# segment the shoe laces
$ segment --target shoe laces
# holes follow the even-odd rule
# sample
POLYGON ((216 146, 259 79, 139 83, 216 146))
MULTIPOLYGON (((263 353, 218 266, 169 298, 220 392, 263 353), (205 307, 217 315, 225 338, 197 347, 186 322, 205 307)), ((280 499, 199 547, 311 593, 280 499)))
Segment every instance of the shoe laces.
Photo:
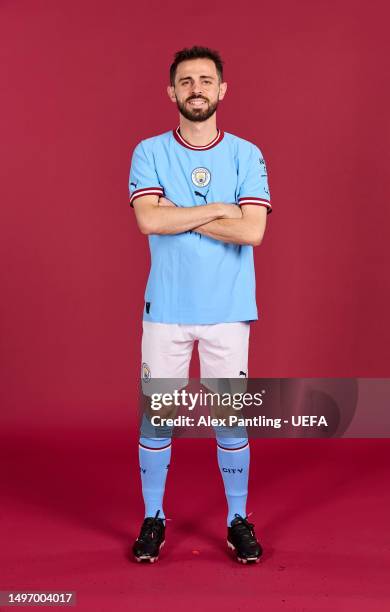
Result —
POLYGON ((240 515, 236 513, 235 515, 235 519, 239 519, 239 522, 235 523, 233 527, 235 531, 237 531, 242 537, 246 537, 251 540, 256 541, 256 537, 254 531, 254 524, 249 522, 247 519, 253 513, 251 513, 244 518, 240 515))
POLYGON ((141 539, 151 537, 149 538, 153 539, 158 536, 161 530, 162 525, 161 521, 164 520, 158 518, 160 511, 159 509, 154 517, 148 517, 145 519, 141 529, 141 539))

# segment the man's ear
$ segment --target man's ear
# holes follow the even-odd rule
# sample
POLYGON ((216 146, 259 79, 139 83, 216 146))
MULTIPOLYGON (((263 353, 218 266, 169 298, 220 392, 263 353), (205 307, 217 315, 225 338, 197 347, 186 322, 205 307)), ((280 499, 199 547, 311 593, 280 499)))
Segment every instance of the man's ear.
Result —
POLYGON ((170 98, 172 102, 176 102, 176 97, 175 93, 174 86, 168 85, 167 88, 168 97, 170 98))
POLYGON ((226 93, 227 89, 227 82, 221 82, 219 88, 219 98, 217 99, 221 100, 223 99, 226 93))

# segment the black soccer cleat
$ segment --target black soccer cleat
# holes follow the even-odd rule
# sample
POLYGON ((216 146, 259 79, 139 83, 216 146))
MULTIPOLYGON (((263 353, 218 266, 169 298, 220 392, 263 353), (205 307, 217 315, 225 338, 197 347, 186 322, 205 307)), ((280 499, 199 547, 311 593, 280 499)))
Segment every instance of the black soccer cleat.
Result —
POLYGON ((165 542, 165 527, 164 520, 157 517, 161 511, 159 509, 156 513, 155 517, 147 517, 145 518, 141 527, 140 533, 133 546, 132 551, 137 562, 146 561, 153 563, 158 560, 160 550, 165 542))
POLYGON ((256 537, 253 524, 247 521, 247 517, 245 518, 236 513, 230 527, 228 527, 227 541, 228 547, 236 552, 237 560, 245 564, 248 563, 259 563, 263 551, 261 546, 256 537))

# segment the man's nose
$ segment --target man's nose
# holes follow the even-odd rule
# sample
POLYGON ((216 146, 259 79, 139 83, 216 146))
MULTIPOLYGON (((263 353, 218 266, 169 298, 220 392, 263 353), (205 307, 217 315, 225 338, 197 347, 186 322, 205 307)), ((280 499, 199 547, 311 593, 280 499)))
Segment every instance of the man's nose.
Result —
POLYGON ((198 83, 195 82, 192 87, 192 94, 195 95, 201 95, 203 91, 202 86, 200 82, 198 83))

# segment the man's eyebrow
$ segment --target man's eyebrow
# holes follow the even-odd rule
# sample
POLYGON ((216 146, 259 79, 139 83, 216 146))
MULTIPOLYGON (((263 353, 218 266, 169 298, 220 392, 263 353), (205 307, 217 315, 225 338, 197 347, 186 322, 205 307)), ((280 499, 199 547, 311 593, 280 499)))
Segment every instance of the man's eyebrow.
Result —
MULTIPOLYGON (((213 80, 215 79, 215 77, 208 75, 201 75, 200 78, 205 78, 213 80)), ((187 76, 179 78, 179 82, 185 80, 193 78, 190 76, 187 76)))

